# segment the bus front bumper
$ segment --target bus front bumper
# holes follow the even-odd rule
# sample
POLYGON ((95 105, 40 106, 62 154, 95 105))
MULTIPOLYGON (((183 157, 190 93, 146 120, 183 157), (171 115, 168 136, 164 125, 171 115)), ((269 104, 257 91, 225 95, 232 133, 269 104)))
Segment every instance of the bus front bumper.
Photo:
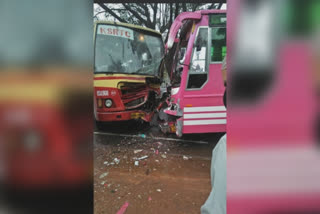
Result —
POLYGON ((150 122, 151 118, 152 120, 153 112, 149 113, 139 110, 133 110, 131 111, 112 112, 98 112, 96 113, 97 117, 97 121, 105 122, 114 121, 125 121, 135 119, 141 119, 147 122, 150 122))

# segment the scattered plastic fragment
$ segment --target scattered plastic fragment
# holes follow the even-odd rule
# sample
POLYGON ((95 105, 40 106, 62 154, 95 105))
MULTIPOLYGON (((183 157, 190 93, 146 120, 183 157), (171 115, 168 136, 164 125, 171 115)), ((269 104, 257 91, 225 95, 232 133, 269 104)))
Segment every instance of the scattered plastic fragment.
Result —
POLYGON ((149 195, 148 201, 151 201, 152 199, 149 195))
POLYGON ((139 153, 143 151, 142 149, 137 149, 139 150, 134 150, 134 154, 135 154, 139 153))
POLYGON ((155 160, 155 162, 159 163, 159 160, 155 160))
POLYGON ((163 191, 160 189, 155 190, 158 192, 159 192, 163 191))
POLYGON ((147 154, 146 156, 143 156, 139 158, 134 158, 137 160, 143 160, 148 158, 147 154))
POLYGON ((109 164, 107 160, 106 162, 105 160, 104 165, 108 165, 109 164))
POLYGON ((107 176, 108 174, 108 172, 101 174, 99 178, 101 179, 107 176))
POLYGON ((142 138, 146 138, 146 135, 144 134, 140 134, 137 136, 140 136, 142 138))
POLYGON ((189 158, 187 156, 183 155, 183 160, 188 160, 189 158))
POLYGON ((106 181, 102 181, 101 184, 101 185, 105 185, 106 181))
POLYGON ((156 150, 155 153, 157 156, 159 154, 159 150, 156 150))
POLYGON ((126 201, 117 213, 118 214, 124 214, 126 210, 129 205, 128 201, 127 203, 126 201))
POLYGON ((120 163, 120 159, 116 158, 114 159, 114 163, 118 165, 120 163))
POLYGON ((135 161, 134 164, 135 166, 139 166, 139 161, 135 161))
POLYGON ((160 156, 165 159, 166 157, 167 159, 167 156, 163 154, 160 156))

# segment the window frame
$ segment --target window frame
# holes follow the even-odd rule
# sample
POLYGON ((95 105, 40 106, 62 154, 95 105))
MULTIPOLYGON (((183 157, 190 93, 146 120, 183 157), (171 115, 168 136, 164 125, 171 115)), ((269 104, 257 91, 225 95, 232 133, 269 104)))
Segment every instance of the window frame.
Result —
POLYGON ((209 42, 209 27, 207 26, 199 26, 197 30, 197 32, 194 40, 193 43, 192 51, 189 64, 190 65, 188 71, 188 75, 185 88, 186 91, 191 91, 202 90, 206 85, 209 81, 209 67, 210 63, 208 59, 209 59, 210 55, 209 42), (205 72, 207 80, 204 83, 200 88, 188 88, 189 81, 190 77, 190 75, 201 75, 199 74, 190 74, 190 68, 192 64, 193 57, 196 47, 196 42, 197 40, 201 29, 207 29, 208 33, 207 46, 206 60, 205 65, 205 72))
MULTIPOLYGON (((214 26, 210 27, 210 28, 208 36, 210 38, 208 42, 209 42, 210 52, 211 52, 212 44, 212 30, 215 28, 225 28, 226 30, 226 44, 227 42, 227 30, 226 26, 214 26)), ((211 61, 211 53, 210 54, 210 61, 209 59, 210 64, 222 64, 223 60, 223 59, 222 57, 222 61, 211 61)), ((226 47, 227 49, 227 44, 226 47)))

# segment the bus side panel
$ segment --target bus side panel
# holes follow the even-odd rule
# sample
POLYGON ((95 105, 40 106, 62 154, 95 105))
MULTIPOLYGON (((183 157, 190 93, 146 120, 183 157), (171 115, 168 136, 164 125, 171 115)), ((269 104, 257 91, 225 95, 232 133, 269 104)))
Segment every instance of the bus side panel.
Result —
POLYGON ((207 83, 199 90, 185 90, 184 93, 183 98, 181 101, 181 108, 183 108, 183 133, 198 133, 221 132, 226 132, 226 109, 223 103, 223 96, 225 88, 223 84, 222 76, 221 71, 221 64, 210 64, 209 69, 209 75, 207 83))

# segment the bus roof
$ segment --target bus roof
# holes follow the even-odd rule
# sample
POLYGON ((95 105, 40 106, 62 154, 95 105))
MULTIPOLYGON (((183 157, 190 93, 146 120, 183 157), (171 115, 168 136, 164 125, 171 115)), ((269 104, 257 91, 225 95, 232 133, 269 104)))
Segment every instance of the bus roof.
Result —
POLYGON ((118 22, 106 21, 95 21, 95 25, 98 24, 105 24, 118 25, 126 27, 134 28, 143 30, 155 33, 161 36, 161 33, 155 30, 148 28, 136 25, 125 23, 118 22))

